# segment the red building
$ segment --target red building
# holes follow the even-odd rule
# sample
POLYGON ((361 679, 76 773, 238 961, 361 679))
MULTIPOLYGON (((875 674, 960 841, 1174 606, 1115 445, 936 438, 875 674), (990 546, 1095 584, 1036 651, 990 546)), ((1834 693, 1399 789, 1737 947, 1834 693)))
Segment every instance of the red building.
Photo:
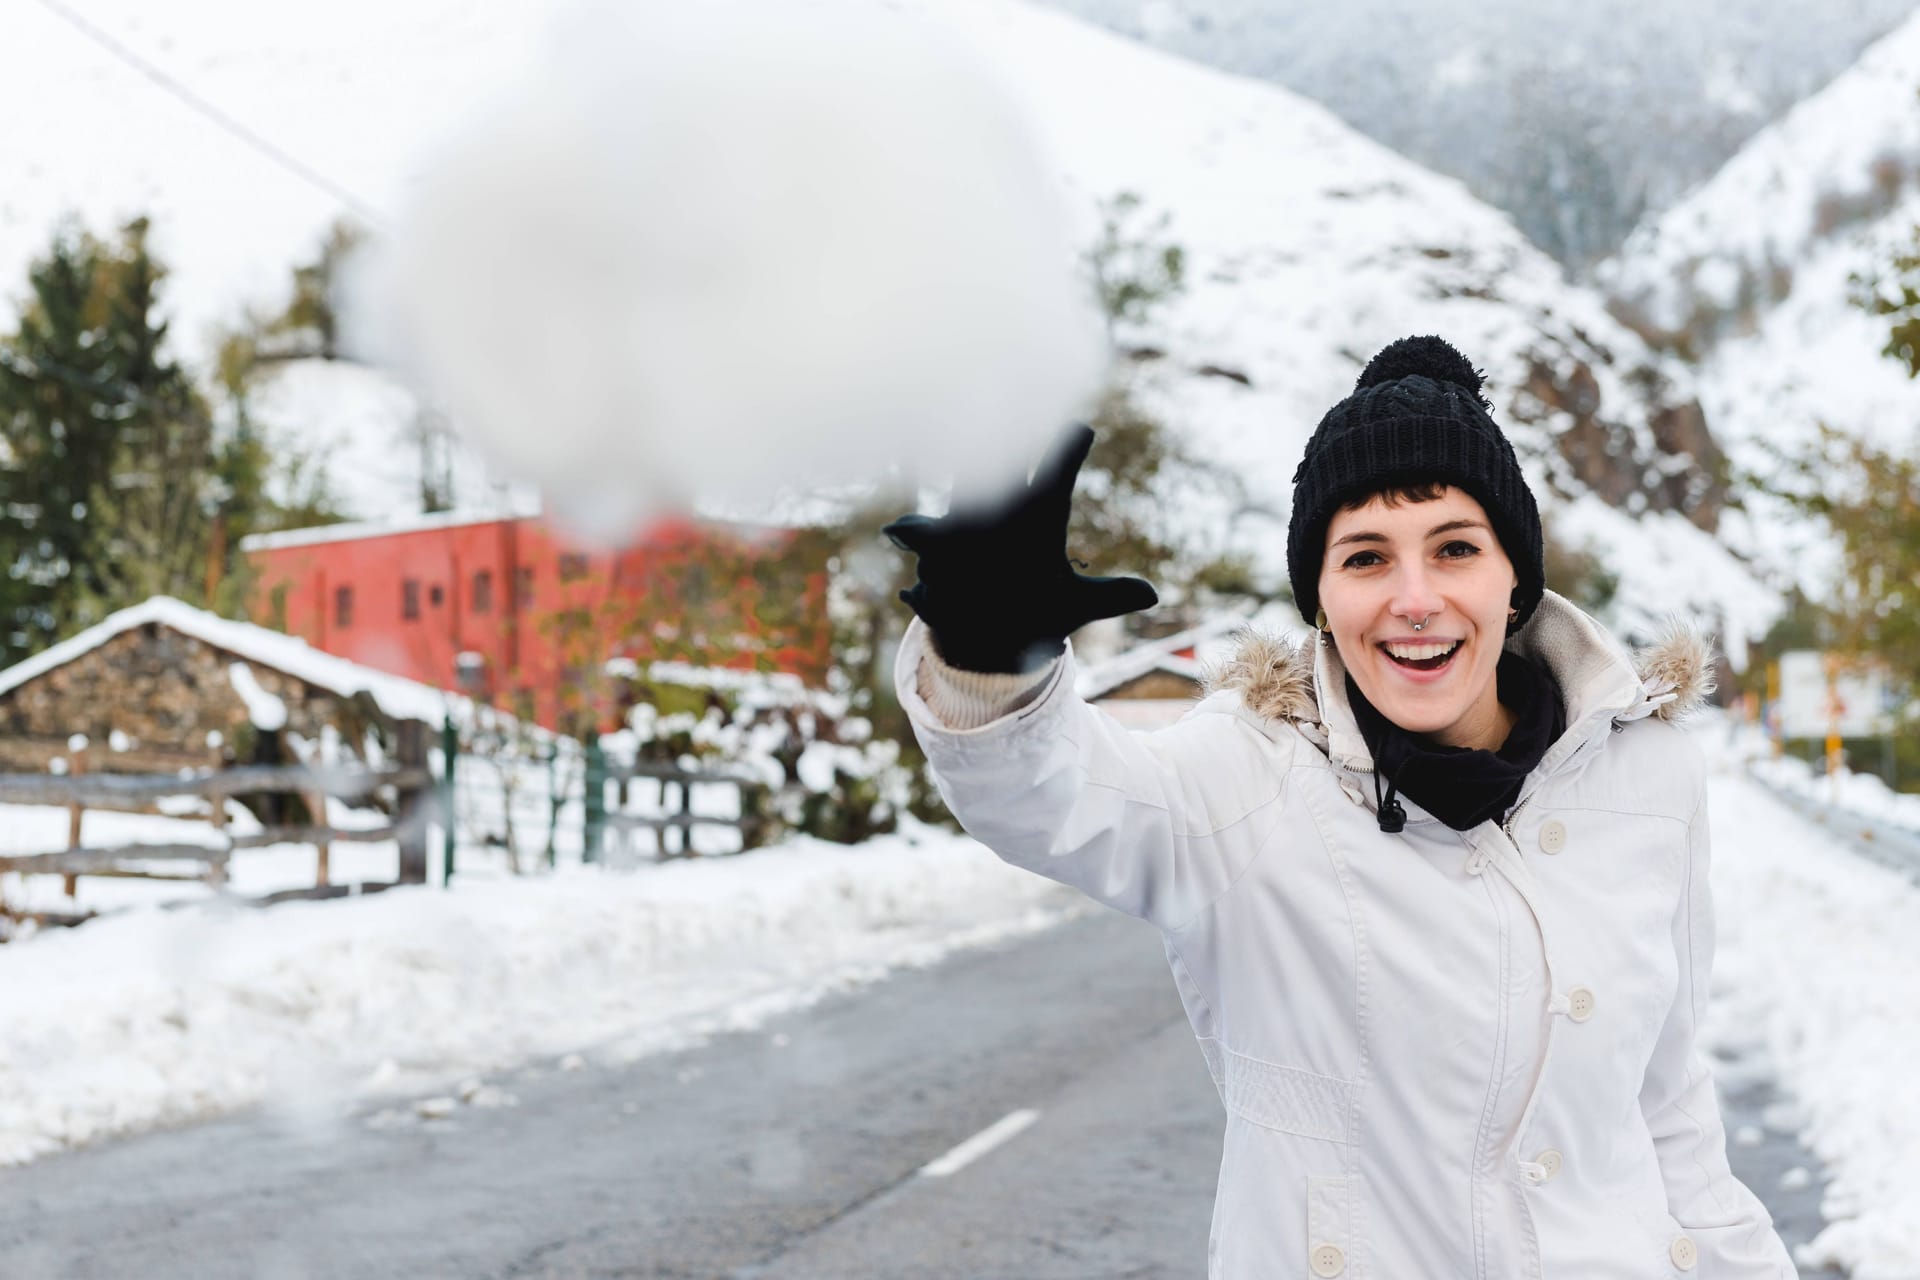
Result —
POLYGON ((557 727, 584 711, 604 723, 613 695, 603 674, 609 658, 672 658, 708 665, 790 671, 815 684, 823 679, 828 659, 824 555, 801 534, 676 520, 657 522, 624 547, 611 549, 577 539, 541 518, 447 513, 394 522, 343 524, 251 537, 242 544, 256 575, 250 612, 255 621, 303 638, 316 647, 380 670, 482 697, 557 727))

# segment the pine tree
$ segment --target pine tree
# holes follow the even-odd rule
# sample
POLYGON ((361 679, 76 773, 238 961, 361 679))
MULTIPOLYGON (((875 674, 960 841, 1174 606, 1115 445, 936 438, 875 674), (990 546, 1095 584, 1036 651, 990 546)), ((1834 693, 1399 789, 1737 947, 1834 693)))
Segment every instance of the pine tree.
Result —
POLYGON ((106 374, 118 422, 109 477, 95 492, 85 533, 93 574, 70 604, 86 620, 160 593, 203 602, 210 577, 208 555, 214 516, 224 496, 217 485, 214 433, 208 408, 184 369, 165 352, 168 325, 159 313, 159 291, 166 272, 150 253, 146 219, 128 224, 118 245, 101 257, 94 287, 105 312, 106 374))
POLYGON ((219 432, 191 376, 170 353, 161 299, 167 272, 149 248, 149 223, 141 218, 125 226, 113 242, 102 242, 74 224, 63 225, 29 272, 29 296, 14 334, 0 336, 0 555, 9 570, 0 581, 0 664, 9 664, 117 609, 163 593, 236 613, 241 603, 239 536, 273 517, 266 489, 273 461, 242 421, 237 431, 219 432))
POLYGON ((114 347, 96 284, 101 264, 101 246, 74 226, 61 226, 45 256, 34 262, 29 271, 30 294, 15 333, 0 341, 0 426, 4 427, 5 454, 0 470, 0 550, 8 570, 0 582, 0 661, 8 664, 43 647, 69 627, 60 604, 77 592, 97 592, 101 579, 89 528, 94 503, 112 472, 115 440, 127 406, 112 382, 114 347))

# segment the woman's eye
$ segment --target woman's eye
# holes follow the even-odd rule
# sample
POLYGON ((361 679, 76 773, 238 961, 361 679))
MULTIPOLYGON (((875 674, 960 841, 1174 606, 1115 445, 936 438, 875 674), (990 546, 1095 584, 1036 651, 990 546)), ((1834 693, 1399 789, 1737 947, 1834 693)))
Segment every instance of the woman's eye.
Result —
POLYGON ((1342 564, 1343 568, 1351 569, 1366 568, 1383 562, 1381 558, 1377 553, 1370 551, 1360 551, 1348 557, 1342 564))
POLYGON ((1440 553, 1443 558, 1465 558, 1479 554, 1479 548, 1471 543, 1463 541, 1454 541, 1447 544, 1442 548, 1440 553))

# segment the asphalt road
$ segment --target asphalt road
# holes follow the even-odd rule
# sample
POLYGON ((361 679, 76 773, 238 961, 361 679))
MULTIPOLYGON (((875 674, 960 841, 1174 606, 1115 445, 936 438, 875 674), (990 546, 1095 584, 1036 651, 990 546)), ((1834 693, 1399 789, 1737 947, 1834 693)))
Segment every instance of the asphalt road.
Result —
POLYGON ((323 1137, 250 1115, 64 1155, 0 1174, 0 1277, 293 1280, 297 1277, 990 1277, 1190 1276, 1201 1273, 1219 1145, 1219 1109, 1150 928, 1102 911, 1001 949, 964 953, 714 1044, 633 1064, 497 1080, 520 1104, 376 1128, 363 1116, 323 1137), (920 1168, 1011 1113, 1033 1110, 1039 1118, 1006 1144, 947 1177, 921 1176, 920 1168))
MULTIPOLYGON (((725 1280, 976 1280, 1202 1276, 1221 1121, 1220 1109, 1176 1002, 1156 937, 1145 927, 1102 911, 1002 948, 961 954, 710 1045, 617 1068, 543 1069, 496 1081, 519 1105, 460 1108, 438 1120, 387 1109, 320 1132, 255 1114, 82 1151, 0 1174, 0 1277, 295 1280, 322 1277, 719 1277, 725 1280), (926 1173, 957 1148, 974 1158, 949 1172, 926 1173), (966 1143, 984 1131, 1004 1139, 982 1152, 966 1143)), ((1783 1171, 1809 1161, 1779 1124, 1778 1102, 1760 1084, 1729 1104, 1729 1129, 1748 1128, 1731 1153, 1754 1188, 1772 1202, 1783 1171)), ((1817 1182, 1792 1190, 1803 1230, 1817 1227, 1817 1182)))

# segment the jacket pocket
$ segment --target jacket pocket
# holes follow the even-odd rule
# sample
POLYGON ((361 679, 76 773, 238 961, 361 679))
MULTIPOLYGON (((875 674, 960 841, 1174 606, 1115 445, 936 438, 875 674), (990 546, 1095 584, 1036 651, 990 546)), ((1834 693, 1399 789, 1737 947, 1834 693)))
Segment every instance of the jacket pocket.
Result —
POLYGON ((1254 1125, 1295 1136, 1341 1143, 1348 1142, 1353 1110, 1353 1087, 1346 1081, 1300 1069, 1269 1063, 1236 1052, 1215 1041, 1202 1040, 1200 1044, 1228 1112, 1254 1125))
POLYGON ((1317 1280, 1348 1275, 1353 1248, 1350 1179, 1345 1176, 1309 1176, 1307 1180, 1307 1256, 1304 1274, 1317 1280))

